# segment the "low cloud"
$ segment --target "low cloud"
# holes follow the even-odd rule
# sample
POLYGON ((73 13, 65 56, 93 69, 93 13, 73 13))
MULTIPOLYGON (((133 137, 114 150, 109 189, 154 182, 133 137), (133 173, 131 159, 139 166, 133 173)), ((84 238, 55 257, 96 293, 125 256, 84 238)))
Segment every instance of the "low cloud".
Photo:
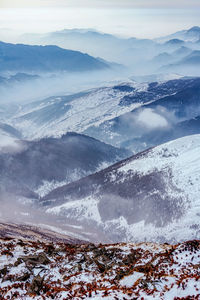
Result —
POLYGON ((149 108, 143 110, 138 114, 137 118, 138 124, 141 126, 143 126, 151 130, 151 129, 164 128, 169 126, 169 122, 168 121, 165 117, 154 110, 149 108))
POLYGON ((143 108, 128 114, 121 116, 120 121, 120 131, 121 133, 132 137, 132 138, 141 136, 155 130, 165 130, 169 129, 172 125, 178 122, 178 120, 176 116, 174 111, 169 111, 165 108, 161 106, 157 106, 156 108, 143 108))

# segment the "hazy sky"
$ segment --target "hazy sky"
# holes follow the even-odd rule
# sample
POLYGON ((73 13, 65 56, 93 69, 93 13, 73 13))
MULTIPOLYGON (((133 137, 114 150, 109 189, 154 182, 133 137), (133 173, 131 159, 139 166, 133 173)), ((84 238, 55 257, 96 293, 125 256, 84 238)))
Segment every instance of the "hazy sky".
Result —
POLYGON ((126 8, 124 7, 135 8, 141 7, 144 8, 172 8, 176 7, 179 8, 190 7, 188 8, 200 7, 200 0, 0 0, 1 7, 35 7, 48 6, 64 7, 62 6, 69 7, 107 7, 119 7, 126 8))
POLYGON ((101 31, 122 35, 142 37, 155 37, 173 32, 179 30, 191 27, 195 25, 200 25, 200 0, 0 0, 0 28, 8 28, 18 30, 25 32, 45 32, 67 28, 94 28, 101 31))

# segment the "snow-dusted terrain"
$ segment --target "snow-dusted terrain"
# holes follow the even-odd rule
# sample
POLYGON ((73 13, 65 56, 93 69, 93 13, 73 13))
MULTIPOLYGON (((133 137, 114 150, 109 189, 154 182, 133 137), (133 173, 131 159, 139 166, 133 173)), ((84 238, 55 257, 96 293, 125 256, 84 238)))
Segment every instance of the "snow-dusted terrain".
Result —
MULTIPOLYGON (((73 146, 64 140, 69 138, 64 136, 60 139, 51 138, 47 139, 38 139, 43 136, 54 136, 58 137, 67 131, 84 132, 101 140, 106 140, 110 143, 119 145, 128 138, 143 134, 140 131, 142 127, 146 130, 139 142, 144 150, 150 145, 159 144, 159 130, 163 130, 162 135, 166 136, 166 140, 170 140, 174 135, 168 134, 172 128, 178 128, 179 120, 184 120, 188 125, 188 133, 198 132, 199 99, 200 91, 199 86, 200 78, 181 78, 173 80, 160 82, 137 83, 131 80, 69 96, 54 97, 41 101, 21 106, 8 119, 9 124, 21 131, 23 136, 34 140, 23 143, 29 148, 18 153, 2 155, 2 186, 16 192, 21 196, 30 198, 32 203, 49 205, 43 209, 48 217, 52 214, 58 223, 68 220, 73 224, 78 223, 91 234, 91 241, 96 228, 95 237, 101 232, 100 237, 103 241, 111 240, 115 241, 144 240, 176 241, 178 233, 181 240, 199 236, 199 209, 198 202, 199 185, 198 142, 199 136, 191 136, 158 147, 104 170, 109 164, 131 155, 122 150, 110 148, 110 146, 94 140, 89 137, 76 134, 75 142, 73 146), (194 150, 197 156, 195 162, 190 161, 194 156, 194 150), (183 148, 182 145, 193 145, 188 148, 183 148), (104 171, 85 177, 100 170, 104 171), (83 147, 87 140, 87 147, 83 147), (9 179, 8 186, 5 180, 9 179), (81 181, 76 181, 84 177, 81 181)), ((181 129, 178 136, 186 135, 185 131, 181 129)), ((133 138, 131 142, 135 146, 137 141, 133 138)))
POLYGON ((149 86, 146 84, 139 84, 131 81, 127 83, 129 90, 120 91, 120 89, 113 89, 113 87, 109 87, 94 89, 94 90, 70 96, 53 97, 42 101, 33 103, 29 105, 22 106, 14 116, 11 121, 12 124, 22 131, 25 137, 30 138, 39 138, 47 136, 60 136, 68 131, 82 132, 92 125, 97 126, 105 121, 116 117, 132 110, 140 106, 141 104, 136 102, 129 106, 123 107, 119 105, 120 100, 126 95, 128 95, 136 89, 139 92, 144 90, 149 86))
POLYGON ((59 138, 48 138, 35 141, 27 141, 18 139, 7 132, 2 132, 0 147, 0 192, 6 192, 11 194, 37 198, 43 196, 56 188, 77 180, 102 169, 132 154, 125 150, 116 148, 84 135, 73 133, 69 133, 59 138))
POLYGON ((146 104, 159 99, 165 96, 172 95, 178 91, 188 86, 194 79, 184 80, 172 80, 167 83, 167 81, 158 83, 157 90, 151 91, 151 84, 147 83, 138 83, 131 80, 114 85, 99 88, 69 96, 52 97, 43 101, 36 102, 26 105, 21 105, 16 113, 12 117, 10 121, 14 126, 21 130, 25 137, 30 138, 40 138, 46 136, 59 136, 69 131, 82 132, 92 126, 97 127, 107 121, 115 118, 140 107, 146 104), (125 98, 128 97, 129 101, 125 98))
POLYGON ((71 299, 75 300, 84 299, 105 299, 109 300, 122 299, 130 299, 146 300, 154 299, 158 300, 181 299, 188 299, 199 300, 200 290, 200 277, 199 270, 200 248, 200 242, 195 240, 172 246, 173 245, 147 243, 135 244, 96 245, 92 244, 80 244, 76 245, 58 242, 37 242, 24 239, 1 238, 0 241, 0 290, 2 299, 35 299, 39 300, 46 299, 71 299))
POLYGON ((47 208, 47 213, 58 216, 63 216, 67 219, 72 219, 91 223, 95 222, 96 226, 106 232, 109 237, 114 241, 122 240, 125 241, 168 241, 185 240, 193 238, 198 238, 200 231, 200 144, 200 135, 194 135, 175 140, 144 152, 104 170, 83 179, 75 183, 56 189, 44 198, 43 201, 52 201, 51 207, 47 208))
POLYGON ((45 137, 60 137, 67 132, 71 131, 85 134, 117 147, 128 148, 136 153, 152 146, 157 145, 166 141, 192 133, 199 133, 198 126, 191 125, 186 128, 182 123, 177 127, 176 125, 185 120, 189 121, 200 115, 199 96, 200 98, 199 78, 181 78, 172 80, 139 83, 131 80, 125 82, 111 83, 106 86, 78 93, 73 95, 53 97, 28 104, 20 105, 7 119, 10 125, 18 129, 22 134, 25 139, 39 139, 45 137))

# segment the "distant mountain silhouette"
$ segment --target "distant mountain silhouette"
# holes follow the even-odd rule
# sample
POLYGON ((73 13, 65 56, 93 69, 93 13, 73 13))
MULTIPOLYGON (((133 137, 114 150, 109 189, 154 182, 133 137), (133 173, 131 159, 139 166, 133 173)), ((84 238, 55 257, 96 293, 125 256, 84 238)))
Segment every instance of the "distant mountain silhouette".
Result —
POLYGON ((0 61, 1 71, 16 71, 20 72, 35 71, 47 72, 56 71, 84 71, 97 70, 102 69, 109 68, 109 64, 106 63, 86 54, 81 53, 81 52, 63 49, 56 46, 33 46, 21 44, 13 44, 0 42, 0 61))

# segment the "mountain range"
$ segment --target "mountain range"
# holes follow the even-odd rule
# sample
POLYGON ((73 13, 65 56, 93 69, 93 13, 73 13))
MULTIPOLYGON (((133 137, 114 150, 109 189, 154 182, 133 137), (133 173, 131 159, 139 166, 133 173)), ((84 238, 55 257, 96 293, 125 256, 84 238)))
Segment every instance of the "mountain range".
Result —
POLYGON ((70 142, 69 137, 74 139, 74 134, 70 134, 66 139, 66 149, 62 140, 58 139, 56 146, 55 139, 48 139, 32 143, 25 149, 20 149, 16 152, 1 154, 1 188, 1 204, 3 216, 7 219, 6 207, 12 204, 12 215, 19 222, 22 215, 24 222, 30 223, 39 222, 40 226, 52 228, 54 231, 65 232, 72 236, 92 241, 112 242, 127 241, 139 242, 143 241, 166 242, 175 243, 178 237, 179 241, 184 241, 190 239, 197 239, 199 234, 199 217, 200 213, 198 202, 200 173, 199 166, 199 156, 200 134, 187 136, 149 149, 123 160, 105 169, 106 164, 111 164, 110 151, 113 150, 113 162, 131 154, 120 150, 114 149, 109 146, 103 145, 104 153, 100 155, 99 142, 93 141, 92 149, 88 144, 90 139, 76 134, 75 137, 81 147, 74 146, 74 141, 70 141, 73 149, 69 149, 70 142), (81 173, 72 174, 78 165, 81 173), (84 150, 82 139, 86 141, 87 145, 84 150), (63 180, 67 172, 71 172, 68 177, 63 180), (5 205, 5 200, 9 197, 9 204, 5 205), (92 162, 91 152, 94 156, 94 161, 92 162), (13 205, 13 198, 18 204, 13 205), (58 144, 62 144, 60 151, 58 144), (104 158, 109 154, 109 159, 104 158), (104 163, 99 166, 99 161, 104 163), (101 157, 98 162, 98 155, 101 157), (67 147, 70 152, 66 152, 67 147), (77 152, 81 153, 82 157, 77 152))
POLYGON ((168 41, 172 39, 178 39, 183 40, 187 42, 187 41, 194 42, 198 42, 200 38, 200 28, 199 26, 195 26, 191 28, 186 30, 182 30, 167 36, 156 39, 156 40, 160 42, 164 42, 168 41))
POLYGON ((185 136, 191 133, 200 133, 198 128, 198 118, 200 114, 199 97, 199 87, 200 79, 195 77, 187 78, 182 78, 164 81, 160 81, 139 83, 133 80, 90 90, 67 96, 58 96, 31 103, 18 106, 7 119, 10 125, 20 131, 23 137, 27 139, 38 139, 51 136, 58 137, 70 131, 86 134, 104 142, 117 147, 127 148, 135 153, 171 140, 180 137, 185 136))
POLYGON ((65 39, 74 41, 68 49, 51 46, 0 43, 1 75, 0 79, 1 91, 11 88, 19 84, 23 87, 28 82, 30 87, 18 95, 14 88, 9 99, 1 92, 0 115, 0 184, 1 218, 11 218, 17 222, 22 219, 26 223, 52 227, 55 231, 73 233, 74 237, 95 242, 143 241, 166 242, 174 243, 188 239, 197 239, 199 234, 199 212, 198 197, 199 193, 200 97, 200 79, 197 75, 199 59, 198 27, 159 40, 125 39, 93 31, 66 30, 46 35, 46 40, 61 42, 69 46, 65 39), (130 67, 129 71, 122 72, 113 68, 112 79, 107 81, 106 72, 91 89, 90 78, 95 77, 98 72, 88 72, 112 69, 115 64, 107 62, 104 55, 97 55, 104 48, 108 52, 114 45, 112 61, 121 62, 130 67), (24 100, 31 93, 46 82, 52 82, 46 88, 51 96, 44 98, 41 93, 34 101, 24 100), (83 53, 85 49, 68 50, 75 45, 79 37, 84 48, 92 45, 93 56, 83 53), (61 92, 52 93, 52 88, 63 75, 63 88, 61 92), (65 85, 68 80, 68 85, 75 85, 78 89, 73 94, 65 85), (170 71, 180 67, 184 69, 177 75, 170 71), (81 85, 82 76, 89 87, 84 89, 81 85), (59 77, 53 76, 54 72, 59 73, 59 77), (82 74, 78 71, 89 71, 82 74), (162 69, 164 74, 158 75, 162 69))
MULTIPOLYGON (((144 73, 146 66, 146 71, 152 72, 158 69, 158 67, 154 62, 153 57, 161 54, 161 53, 166 52, 170 55, 174 51, 184 47, 194 50, 199 50, 200 31, 200 27, 196 26, 189 29, 178 32, 168 36, 152 40, 150 39, 126 38, 120 37, 105 33, 99 32, 93 29, 66 29, 59 31, 42 34, 25 34, 18 36, 17 41, 19 43, 23 43, 33 45, 56 45, 65 49, 76 50, 73 54, 73 60, 77 51, 88 54, 94 57, 100 57, 106 60, 123 64, 134 72, 137 73, 144 73), (147 69, 147 62, 152 60, 151 64, 149 64, 147 69)), ((55 50, 49 48, 47 52, 49 56, 51 51, 57 51, 59 56, 63 55, 59 49, 55 50)), ((88 69, 95 68, 95 63, 90 61, 91 65, 88 69)), ((96 60, 96 68, 103 68, 103 65, 100 66, 96 60)), ((6 35, 2 31, 0 36, 4 39, 6 35)), ((108 63, 101 60, 99 61, 103 63, 104 62, 107 66, 108 63)), ((89 61, 89 58, 85 56, 84 59, 89 61)), ((76 62, 78 59, 78 53, 76 56, 76 62)), ((66 68, 70 69, 69 64, 66 68)), ((180 60, 177 55, 177 61, 180 60)), ((163 64, 166 65, 167 61, 163 64)), ((158 66, 162 67, 162 64, 158 66)))
MULTIPOLYGON (((200 50, 199 37, 200 27, 195 27, 158 39, 152 40, 148 39, 126 38, 119 37, 109 34, 102 33, 91 29, 80 30, 78 29, 65 29, 60 31, 43 34, 25 34, 16 38, 19 44, 15 44, 0 42, 0 52, 1 72, 20 72, 34 74, 44 72, 44 73, 61 72, 65 71, 69 72, 109 70, 116 69, 116 71, 131 72, 136 75, 145 74, 151 74, 154 72, 179 72, 185 75, 199 75, 198 69, 196 64, 199 64, 199 56, 198 51, 200 50)), ((0 37, 6 38, 2 31, 0 37)))
MULTIPOLYGON (((196 26, 189 29, 178 32, 168 36, 153 40, 148 39, 128 38, 124 38, 100 32, 90 29, 81 30, 77 29, 67 29, 60 31, 43 34, 26 34, 20 37, 21 42, 40 44, 46 45, 51 44, 57 45, 67 49, 72 49, 88 53, 93 56, 103 58, 110 61, 114 61, 123 64, 132 69, 132 71, 136 73, 157 71, 158 67, 152 59, 163 52, 167 52, 169 55, 174 51, 184 47, 194 50, 199 50, 200 31, 200 27, 196 26), (147 61, 151 61, 151 64, 147 65, 147 61)), ((180 59, 178 56, 175 57, 177 64, 180 59)), ((162 64, 167 65, 167 61, 162 64)), ((162 63, 158 66, 161 67, 162 63)))
POLYGON ((1 72, 41 72, 70 71, 84 71, 99 70, 109 68, 109 64, 98 59, 78 51, 68 50, 60 48, 56 46, 33 46, 21 44, 12 44, 8 43, 0 42, 0 56, 1 72))
POLYGON ((13 32, 0 30, 0 70, 0 299, 122 299, 199 300, 200 282, 199 263, 200 249, 200 124, 200 27, 196 26, 158 39, 127 38, 104 33, 91 29, 70 29, 42 34, 24 34, 13 37, 13 32))

